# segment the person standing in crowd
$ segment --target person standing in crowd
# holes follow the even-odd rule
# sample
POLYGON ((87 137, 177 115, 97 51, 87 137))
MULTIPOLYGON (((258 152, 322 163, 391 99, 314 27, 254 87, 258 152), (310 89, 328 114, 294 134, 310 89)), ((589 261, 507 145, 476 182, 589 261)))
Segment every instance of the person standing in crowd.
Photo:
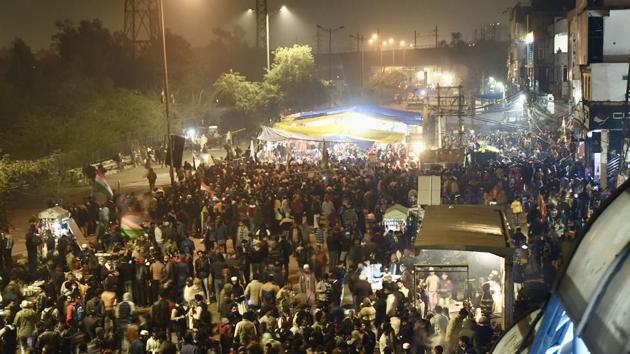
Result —
POLYGON ((37 320, 37 316, 35 312, 32 308, 32 304, 26 300, 23 300, 20 305, 20 310, 16 313, 13 321, 13 325, 17 330, 16 334, 20 350, 22 354, 25 354, 29 352, 33 345, 32 336, 34 333, 37 320))

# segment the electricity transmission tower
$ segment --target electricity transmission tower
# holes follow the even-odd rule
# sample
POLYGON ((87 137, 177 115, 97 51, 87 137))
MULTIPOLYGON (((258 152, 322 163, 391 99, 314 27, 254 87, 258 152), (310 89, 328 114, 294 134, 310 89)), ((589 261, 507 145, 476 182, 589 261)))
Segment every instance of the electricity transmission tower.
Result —
POLYGON ((267 0, 255 0, 256 29, 256 49, 267 48, 267 37, 268 23, 267 0))
POLYGON ((160 27, 157 2, 156 0, 125 0, 124 7, 124 33, 134 44, 135 51, 160 38, 160 27))

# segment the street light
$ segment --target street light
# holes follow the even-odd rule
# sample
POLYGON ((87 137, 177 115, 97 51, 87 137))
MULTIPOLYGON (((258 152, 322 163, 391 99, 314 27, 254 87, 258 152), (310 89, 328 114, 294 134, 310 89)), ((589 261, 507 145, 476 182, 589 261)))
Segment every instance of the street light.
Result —
POLYGON ((332 64, 332 34, 345 28, 345 26, 339 26, 335 28, 326 28, 318 24, 317 28, 323 31, 328 33, 329 37, 328 50, 328 80, 332 82, 332 72, 331 68, 332 64))
MULTIPOLYGON (((271 70, 270 69, 270 33, 269 16, 269 12, 265 4, 265 15, 266 45, 266 57, 267 71, 271 70)), ((286 5, 282 5, 279 10, 278 12, 280 13, 284 13, 288 12, 288 9, 286 5)))
POLYGON ((163 68, 164 99, 165 105, 165 113, 168 143, 167 145, 168 155, 170 161, 169 168, 169 173, 171 185, 175 184, 173 165, 174 161, 173 156, 173 150, 170 125, 170 96, 168 78, 167 50, 166 43, 165 17, 163 0, 159 0, 159 11, 161 28, 162 46, 163 68))

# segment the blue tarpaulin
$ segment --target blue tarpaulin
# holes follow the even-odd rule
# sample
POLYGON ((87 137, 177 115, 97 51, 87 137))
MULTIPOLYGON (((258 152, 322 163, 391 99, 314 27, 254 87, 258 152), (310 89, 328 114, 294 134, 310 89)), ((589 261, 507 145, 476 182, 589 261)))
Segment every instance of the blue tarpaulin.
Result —
POLYGON ((421 114, 417 112, 405 111, 370 105, 348 105, 319 110, 302 112, 289 116, 296 120, 304 119, 350 112, 354 112, 378 116, 397 121, 410 125, 423 125, 423 119, 421 114))

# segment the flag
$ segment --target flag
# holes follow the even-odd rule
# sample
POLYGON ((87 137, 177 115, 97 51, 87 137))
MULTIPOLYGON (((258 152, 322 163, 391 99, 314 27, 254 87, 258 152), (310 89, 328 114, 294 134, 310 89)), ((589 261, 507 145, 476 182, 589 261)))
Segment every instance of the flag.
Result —
POLYGON ((212 188, 207 184, 206 184, 204 180, 201 181, 200 190, 206 192, 213 194, 212 193, 212 188))
POLYGON ((107 181, 104 174, 101 171, 97 170, 96 175, 94 180, 95 184, 95 185, 100 191, 106 195, 108 199, 112 199, 113 197, 113 191, 111 187, 107 181))
POLYGON ((121 218, 121 229, 123 234, 130 238, 135 238, 139 236, 144 234, 143 224, 144 218, 141 212, 126 212, 121 218))

